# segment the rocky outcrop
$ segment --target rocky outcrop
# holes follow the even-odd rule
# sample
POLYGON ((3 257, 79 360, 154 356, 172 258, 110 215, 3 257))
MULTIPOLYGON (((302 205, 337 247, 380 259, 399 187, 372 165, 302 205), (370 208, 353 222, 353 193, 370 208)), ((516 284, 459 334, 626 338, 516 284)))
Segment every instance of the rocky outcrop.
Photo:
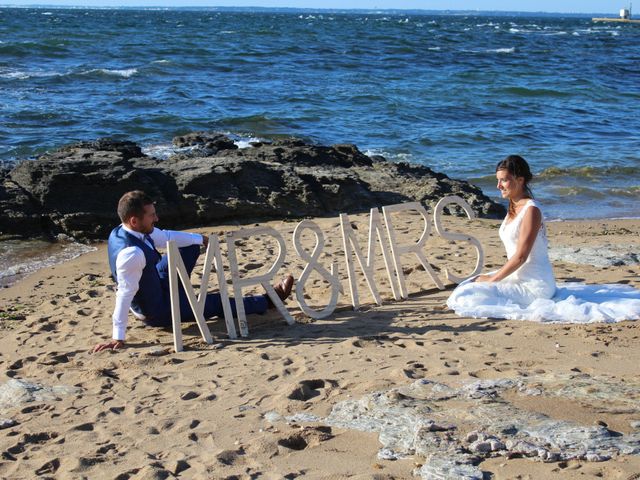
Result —
POLYGON ((480 189, 463 181, 451 179, 424 166, 388 162, 383 157, 363 155, 354 145, 317 146, 295 139, 256 144, 240 150, 228 137, 214 133, 195 133, 173 139, 180 152, 164 160, 146 156, 136 144, 103 139, 69 145, 33 160, 21 162, 11 170, 0 170, 0 234, 25 236, 65 234, 80 239, 103 239, 119 221, 115 212, 117 201, 125 191, 143 189, 157 200, 157 208, 161 218, 160 225, 166 228, 183 228, 232 220, 243 221, 335 215, 342 212, 352 213, 365 211, 372 207, 416 200, 432 207, 441 197, 454 194, 463 197, 481 217, 499 217, 504 215, 504 208, 483 195, 480 189))

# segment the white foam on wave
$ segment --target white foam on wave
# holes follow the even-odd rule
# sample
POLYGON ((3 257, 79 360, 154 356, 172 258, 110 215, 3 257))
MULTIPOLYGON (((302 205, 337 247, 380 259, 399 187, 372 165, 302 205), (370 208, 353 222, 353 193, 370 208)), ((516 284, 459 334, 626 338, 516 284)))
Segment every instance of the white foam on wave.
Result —
POLYGON ((115 76, 119 76, 124 78, 128 78, 138 73, 138 68, 120 69, 110 69, 100 68, 98 69, 93 69, 81 72, 80 75, 88 75, 96 73, 101 73, 107 75, 115 76))
POLYGON ((114 70, 106 69, 99 69, 101 72, 106 74, 113 75, 122 76, 120 77, 128 78, 138 73, 138 69, 136 68, 131 68, 127 69, 112 69, 114 70))
MULTIPOLYGON (((170 143, 163 143, 144 146, 141 149, 144 155, 161 159, 167 159, 172 155, 182 153, 189 153, 199 148, 198 145, 183 147, 177 147, 170 143)), ((223 134, 229 137, 239 149, 250 148, 252 147, 251 143, 260 142, 265 142, 266 140, 262 138, 253 136, 245 136, 229 133, 231 132, 223 132, 223 134)))
POLYGON ((441 49, 441 47, 429 47, 428 50, 433 51, 440 51, 441 49))
POLYGON ((384 150, 372 149, 368 149, 363 153, 368 156, 382 156, 387 160, 393 162, 413 162, 414 156, 409 153, 393 152, 389 152, 384 150))
POLYGON ((62 73, 51 71, 33 71, 13 70, 9 69, 5 70, 0 68, 0 78, 11 79, 23 80, 31 78, 41 78, 61 76, 66 74, 62 73))
POLYGON ((251 143, 262 142, 266 141, 265 140, 258 137, 238 137, 233 139, 235 144, 237 145, 239 149, 250 148, 252 147, 251 143))
POLYGON ((0 73, 0 78, 11 79, 16 79, 21 80, 30 78, 30 76, 27 72, 19 71, 13 71, 11 72, 4 72, 0 73))
POLYGON ((509 48, 499 48, 495 49, 479 50, 472 50, 464 49, 461 51, 468 53, 495 53, 506 54, 515 53, 516 51, 515 47, 511 47, 509 48))
POLYGON ((187 153, 193 150, 198 147, 193 146, 187 147, 181 147, 179 148, 170 143, 166 143, 162 144, 148 145, 141 148, 142 152, 146 155, 152 157, 163 159, 167 159, 172 155, 178 153, 187 153))

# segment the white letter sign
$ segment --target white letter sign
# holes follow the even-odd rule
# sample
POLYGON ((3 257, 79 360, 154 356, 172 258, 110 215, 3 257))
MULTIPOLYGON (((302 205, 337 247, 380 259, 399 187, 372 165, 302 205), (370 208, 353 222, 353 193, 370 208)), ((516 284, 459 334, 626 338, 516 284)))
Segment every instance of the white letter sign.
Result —
POLYGON ((389 281, 396 301, 400 299, 396 287, 396 274, 391 261, 390 249, 387 238, 384 234, 380 214, 377 208, 371 208, 370 215, 367 259, 365 260, 355 233, 346 214, 340 214, 340 223, 343 240, 343 244, 353 308, 359 308, 359 300, 352 253, 354 253, 363 272, 371 293, 378 305, 382 304, 375 281, 374 262, 376 234, 380 243, 389 281))
POLYGON ((475 218, 473 211, 467 202, 460 197, 456 196, 449 196, 442 199, 437 203, 434 214, 434 224, 437 234, 445 239, 454 241, 458 240, 470 242, 475 247, 477 254, 477 259, 474 271, 468 277, 462 278, 451 273, 445 267, 445 275, 447 279, 455 283, 460 283, 466 279, 476 275, 481 272, 483 264, 483 251, 480 242, 474 237, 469 235, 458 233, 452 233, 448 232, 442 227, 440 218, 445 207, 450 204, 457 204, 464 210, 470 220, 475 218))
POLYGON ((401 262, 401 255, 407 253, 413 252, 417 257, 423 267, 431 277, 438 289, 443 290, 444 286, 432 268, 423 251, 423 248, 429 234, 430 228, 427 212, 421 204, 417 202, 411 202, 404 204, 399 204, 388 206, 382 208, 390 241, 393 257, 399 281, 401 295, 404 299, 408 298, 408 294, 406 286, 404 274, 401 262), (403 245, 398 245, 395 230, 392 219, 391 214, 411 210, 417 211, 422 217, 424 221, 424 229, 419 239, 415 244, 403 245))
POLYGON ((237 314, 241 337, 248 337, 248 329, 244 304, 242 297, 242 288, 253 285, 261 285, 267 293, 270 299, 289 325, 295 324, 294 320, 288 312, 282 301, 276 293, 272 284, 275 274, 283 264, 286 253, 286 248, 284 240, 278 232, 271 227, 255 227, 257 228, 243 229, 233 232, 227 233, 227 240, 229 260, 237 314), (241 278, 239 270, 236 253, 236 242, 241 239, 259 235, 267 235, 273 237, 277 242, 279 247, 278 256, 276 260, 267 273, 258 276, 241 278))
POLYGON ((331 272, 327 271, 318 261, 324 247, 324 236, 319 226, 311 220, 304 220, 297 225, 293 233, 293 239, 294 247, 299 257, 307 262, 300 277, 297 282, 296 289, 296 298, 299 305, 303 312, 310 317, 316 319, 327 318, 335 309, 339 294, 343 292, 339 279, 335 262, 331 266, 331 272), (327 306, 319 312, 310 308, 307 304, 304 298, 304 286, 312 270, 316 270, 331 285, 331 295, 330 300, 327 306), (301 242, 301 236, 304 229, 312 230, 316 238, 316 243, 310 256, 303 248, 301 242))

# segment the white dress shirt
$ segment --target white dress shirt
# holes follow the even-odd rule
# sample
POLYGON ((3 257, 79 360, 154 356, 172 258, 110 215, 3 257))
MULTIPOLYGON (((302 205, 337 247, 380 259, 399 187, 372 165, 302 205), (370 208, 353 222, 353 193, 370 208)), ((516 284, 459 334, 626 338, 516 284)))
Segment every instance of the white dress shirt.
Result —
MULTIPOLYGON (((112 317, 113 323, 113 339, 124 341, 128 322, 128 314, 132 300, 138 290, 141 276, 147 260, 142 249, 136 246, 131 246, 123 249, 117 254, 116 263, 117 284, 115 309, 112 317)), ((199 234, 159 229, 155 228, 149 235, 153 241, 156 247, 164 247, 169 240, 174 240, 179 248, 196 244, 201 245, 203 237, 199 234)), ((146 241, 144 233, 136 232, 123 225, 124 230, 144 242, 152 248, 150 242, 146 241)))

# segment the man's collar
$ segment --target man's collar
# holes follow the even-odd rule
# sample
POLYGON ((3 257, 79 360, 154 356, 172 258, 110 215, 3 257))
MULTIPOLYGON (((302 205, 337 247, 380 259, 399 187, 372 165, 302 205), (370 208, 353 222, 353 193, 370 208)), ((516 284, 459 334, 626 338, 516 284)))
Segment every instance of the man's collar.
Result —
POLYGON ((128 233, 143 241, 144 241, 145 237, 145 235, 144 233, 135 231, 131 229, 124 224, 122 224, 122 229, 126 231, 128 233))

